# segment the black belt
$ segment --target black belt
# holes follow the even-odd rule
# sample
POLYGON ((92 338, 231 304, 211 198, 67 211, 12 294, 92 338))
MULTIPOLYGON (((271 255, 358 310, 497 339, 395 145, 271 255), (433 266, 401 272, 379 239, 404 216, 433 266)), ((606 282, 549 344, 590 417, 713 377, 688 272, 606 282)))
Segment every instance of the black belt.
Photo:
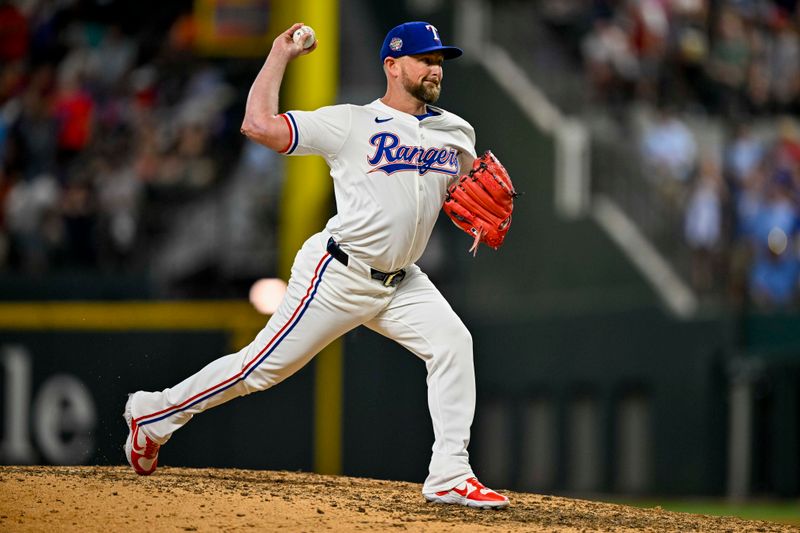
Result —
MULTIPOLYGON (((384 286, 391 287, 398 285, 404 278, 406 274, 405 270, 401 269, 391 273, 386 273, 370 268, 370 274, 371 278, 382 282, 384 286)), ((327 251, 336 259, 344 265, 347 266, 349 262, 349 257, 335 241, 331 236, 327 243, 327 251)))

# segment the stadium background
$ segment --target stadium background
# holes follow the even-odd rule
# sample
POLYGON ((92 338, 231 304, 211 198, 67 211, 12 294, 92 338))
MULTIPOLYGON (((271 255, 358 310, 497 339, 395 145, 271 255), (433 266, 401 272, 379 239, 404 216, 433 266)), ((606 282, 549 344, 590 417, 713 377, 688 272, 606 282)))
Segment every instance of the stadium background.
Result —
MULTIPOLYGON (((784 238, 743 231, 737 219, 738 186, 725 165, 733 126, 747 122, 773 160, 764 164, 765 197, 793 196, 798 174, 791 116, 797 111, 798 93, 755 107, 743 82, 732 88, 713 76, 717 60, 742 61, 731 49, 720 21, 771 37, 798 38, 795 2, 593 2, 409 2, 386 5, 346 0, 335 2, 0 2, 2 205, 0 340, 2 369, 0 462, 11 464, 121 464, 125 430, 120 415, 127 391, 166 387, 208 361, 245 343, 265 320, 246 300, 256 279, 282 275, 302 236, 320 227, 333 205, 320 161, 289 162, 245 142, 238 132, 246 93, 276 31, 297 18, 316 28, 323 44, 317 53, 294 64, 282 98, 283 109, 339 102, 365 103, 383 93, 377 54, 384 31, 404 19, 430 19, 450 42, 467 48, 467 58, 447 64, 442 103, 475 125, 479 150, 491 149, 503 160, 521 191, 512 231, 502 251, 467 254, 468 241, 443 218, 421 263, 474 334, 479 400, 471 449, 474 466, 486 484, 522 490, 576 494, 798 496, 800 480, 798 410, 797 224, 776 224, 784 238), (688 123, 698 152, 716 157, 720 236, 713 244, 690 242, 683 227, 703 165, 691 158, 683 179, 649 160, 643 144, 660 110, 688 123), (761 290, 755 268, 765 249, 778 275, 790 273, 789 294, 761 290), (681 64, 672 43, 687 45, 692 65, 681 64), (699 89, 690 83, 699 71, 709 82, 699 89), (646 44, 660 35, 662 48, 646 44)), ((432 435, 425 400, 424 367, 413 356, 363 328, 354 331, 283 385, 206 413, 180 432, 163 451, 165 464, 304 470, 417 481, 424 478, 432 435)))

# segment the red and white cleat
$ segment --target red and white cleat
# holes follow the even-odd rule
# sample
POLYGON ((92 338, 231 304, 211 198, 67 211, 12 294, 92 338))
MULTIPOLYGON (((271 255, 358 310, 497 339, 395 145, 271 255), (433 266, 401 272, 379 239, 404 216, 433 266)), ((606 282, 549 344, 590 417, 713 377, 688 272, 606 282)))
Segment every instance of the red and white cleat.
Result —
POLYGON ((448 504, 457 504, 475 508, 490 509, 499 509, 507 507, 510 503, 508 498, 486 487, 479 482, 477 478, 473 477, 463 482, 452 489, 431 494, 424 494, 425 499, 430 502, 448 504))
POLYGON ((160 445, 153 441, 141 431, 133 418, 131 410, 132 399, 133 395, 130 394, 123 415, 129 429, 129 433, 124 446, 124 451, 128 462, 139 475, 149 475, 153 473, 157 466, 160 445))

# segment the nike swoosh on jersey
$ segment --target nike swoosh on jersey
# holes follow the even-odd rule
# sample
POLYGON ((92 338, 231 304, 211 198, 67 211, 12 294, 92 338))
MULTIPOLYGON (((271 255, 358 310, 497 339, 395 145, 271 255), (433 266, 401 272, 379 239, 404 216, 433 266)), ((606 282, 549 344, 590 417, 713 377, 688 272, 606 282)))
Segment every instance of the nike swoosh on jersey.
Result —
POLYGON ((393 117, 385 118, 386 119, 381 119, 377 117, 374 118, 376 119, 374 119, 376 123, 383 123, 389 121, 393 119, 393 117))

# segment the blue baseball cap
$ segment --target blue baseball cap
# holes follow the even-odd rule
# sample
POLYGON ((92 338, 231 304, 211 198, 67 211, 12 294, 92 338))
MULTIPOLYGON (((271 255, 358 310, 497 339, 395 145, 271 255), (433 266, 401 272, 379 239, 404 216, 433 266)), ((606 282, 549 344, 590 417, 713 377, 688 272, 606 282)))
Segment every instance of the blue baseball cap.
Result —
POLYGON ((464 53, 460 48, 443 45, 438 31, 433 25, 426 22, 418 21, 414 22, 408 22, 397 26, 390 30, 386 36, 381 49, 381 62, 387 57, 396 57, 433 52, 442 52, 445 59, 452 59, 460 56, 464 53))

